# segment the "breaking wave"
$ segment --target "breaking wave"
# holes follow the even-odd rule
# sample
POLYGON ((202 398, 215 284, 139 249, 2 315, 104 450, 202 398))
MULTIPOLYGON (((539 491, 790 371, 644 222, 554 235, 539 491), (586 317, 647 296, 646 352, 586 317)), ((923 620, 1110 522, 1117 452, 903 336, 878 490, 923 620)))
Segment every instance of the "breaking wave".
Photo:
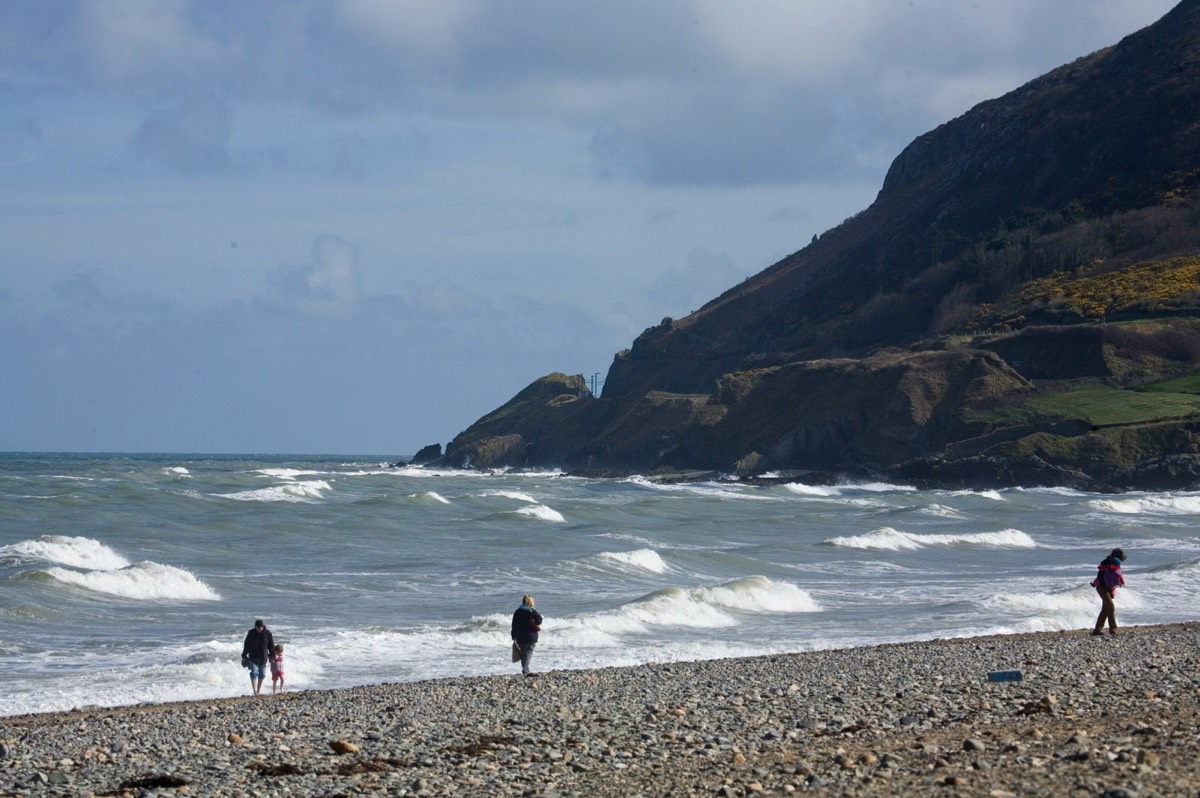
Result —
POLYGON ((217 495, 223 498, 240 501, 279 502, 313 502, 324 498, 324 494, 332 489, 330 484, 323 480, 291 482, 264 488, 217 495))
POLYGON ((631 551, 611 552, 602 552, 595 556, 599 559, 609 561, 627 567, 661 574, 666 572, 669 567, 659 554, 652 549, 640 549, 631 551))
POLYGON ((113 570, 126 567, 131 564, 128 560, 109 547, 92 538, 50 535, 0 547, 0 556, 14 557, 19 560, 44 561, 62 565, 93 570, 113 570))
POLYGON ((827 545, 849 548, 899 551, 920 549, 932 546, 944 546, 967 545, 1004 548, 1036 548, 1037 544, 1029 535, 1019 530, 1007 529, 997 532, 954 534, 919 534, 903 532, 890 527, 883 527, 866 534, 847 537, 835 537, 822 542, 827 545))
POLYGON ((60 567, 48 568, 46 573, 55 580, 94 592, 137 600, 215 601, 221 598, 214 590, 186 570, 149 561, 145 561, 115 570, 78 571, 60 567))

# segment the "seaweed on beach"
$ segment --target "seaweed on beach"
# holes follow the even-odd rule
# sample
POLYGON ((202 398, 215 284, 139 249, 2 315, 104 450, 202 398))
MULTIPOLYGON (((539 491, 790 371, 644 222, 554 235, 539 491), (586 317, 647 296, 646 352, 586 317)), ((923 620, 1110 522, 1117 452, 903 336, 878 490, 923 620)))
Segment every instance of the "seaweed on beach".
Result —
POLYGON ((499 748, 517 745, 515 738, 489 735, 482 735, 475 742, 459 746, 447 746, 442 749, 448 753, 458 753, 473 756, 477 756, 499 748))

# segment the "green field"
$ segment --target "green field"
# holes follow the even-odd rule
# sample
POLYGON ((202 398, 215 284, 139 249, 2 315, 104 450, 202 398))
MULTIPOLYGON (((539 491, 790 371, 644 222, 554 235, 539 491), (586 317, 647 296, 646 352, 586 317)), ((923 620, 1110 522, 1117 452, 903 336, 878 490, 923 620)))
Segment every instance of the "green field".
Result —
POLYGON ((1100 385, 1089 385, 1067 391, 1048 393, 1030 398, 1025 404, 1027 409, 1044 416, 1067 418, 1083 418, 1098 426, 1143 423, 1200 415, 1200 377, 1190 376, 1160 383, 1137 390, 1126 390, 1100 385))

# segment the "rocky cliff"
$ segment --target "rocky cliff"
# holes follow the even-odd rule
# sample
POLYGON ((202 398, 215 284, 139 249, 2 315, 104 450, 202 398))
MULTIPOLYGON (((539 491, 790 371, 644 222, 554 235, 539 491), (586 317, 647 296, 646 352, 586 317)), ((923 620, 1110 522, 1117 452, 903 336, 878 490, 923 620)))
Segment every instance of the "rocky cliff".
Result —
POLYGON ((1200 370, 1200 194, 1200 0, 1186 0, 1158 22, 1111 47, 1061 67, 916 139, 894 161, 872 206, 688 316, 649 328, 613 360, 601 397, 592 397, 581 377, 545 377, 449 443, 444 463, 462 466, 554 466, 587 471, 715 471, 752 476, 770 472, 877 473, 937 484, 1064 483, 1111 489, 1154 481, 1185 484, 1193 471, 1192 414, 1200 412, 1200 386, 1185 379, 1200 370), (1083 445, 1109 426, 1170 425, 1154 446, 1083 445), (1097 384, 1096 406, 1078 407, 1069 391, 1097 384))

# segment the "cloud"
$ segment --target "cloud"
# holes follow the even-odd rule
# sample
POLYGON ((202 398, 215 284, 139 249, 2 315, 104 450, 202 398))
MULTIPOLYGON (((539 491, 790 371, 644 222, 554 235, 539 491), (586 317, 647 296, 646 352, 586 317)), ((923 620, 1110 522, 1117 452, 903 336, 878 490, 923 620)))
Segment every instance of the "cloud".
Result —
POLYGON ((231 134, 233 112, 225 103, 211 93, 187 97, 183 102, 171 108, 155 112, 145 119, 130 141, 131 148, 138 154, 158 158, 180 172, 223 171, 232 167, 232 159, 226 148, 231 134))
MULTIPOLYGON (((1124 0, 1016 0, 1001 4, 930 0, 883 4, 862 0, 831 4, 763 0, 750 7, 714 0, 533 3, 516 13, 508 6, 470 0, 358 0, 237 3, 190 0, 133 0, 117 3, 47 3, 42 13, 18 7, 0 36, 13 50, 0 55, 0 73, 18 82, 32 74, 146 103, 175 103, 147 118, 133 138, 135 151, 161 158, 182 173, 226 167, 233 116, 255 110, 299 106, 330 117, 431 116, 577 131, 599 173, 655 185, 740 186, 877 175, 910 139, 988 97, 1001 93, 1074 55, 1111 43, 1151 15, 1143 3, 1135 14, 1124 0), (23 43, 51 39, 38 49, 23 43)), ((372 143, 344 141, 335 167, 362 176, 372 143)), ((1166 12, 1172 0, 1148 0, 1166 12)))
POLYGON ((341 0, 335 4, 334 17, 343 30, 355 37, 376 43, 385 49, 413 51, 440 59, 457 56, 462 40, 465 25, 477 12, 481 4, 464 0, 409 0, 399 3, 388 0, 341 0))
POLYGON ((60 299, 77 308, 91 310, 101 308, 109 303, 99 283, 98 272, 95 268, 78 271, 66 278, 53 284, 53 290, 60 299))
POLYGON ((127 89, 131 86, 163 85, 164 81, 189 81, 221 69, 222 64, 229 61, 231 53, 221 42, 227 31, 205 12, 202 5, 180 0, 124 0, 120 3, 84 2, 77 4, 72 27, 76 43, 82 53, 81 64, 85 70, 84 78, 113 88, 127 89))
POLYGON ((275 297, 285 304, 307 312, 331 315, 340 315, 350 312, 358 298, 358 265, 359 247, 336 236, 322 235, 315 238, 310 261, 302 266, 283 265, 268 274, 268 283, 275 293, 275 297))

